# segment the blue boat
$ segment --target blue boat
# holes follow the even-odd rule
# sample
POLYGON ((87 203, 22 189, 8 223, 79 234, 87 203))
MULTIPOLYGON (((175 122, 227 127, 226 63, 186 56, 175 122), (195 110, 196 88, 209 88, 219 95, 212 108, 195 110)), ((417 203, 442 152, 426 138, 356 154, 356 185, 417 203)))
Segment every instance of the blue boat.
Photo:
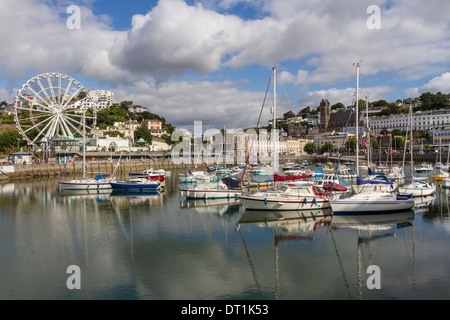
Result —
POLYGON ((111 183, 111 186, 113 190, 117 190, 129 192, 137 191, 138 192, 150 191, 153 192, 160 189, 161 185, 159 181, 149 180, 151 179, 140 178, 136 178, 134 179, 130 179, 128 180, 115 182, 111 183))

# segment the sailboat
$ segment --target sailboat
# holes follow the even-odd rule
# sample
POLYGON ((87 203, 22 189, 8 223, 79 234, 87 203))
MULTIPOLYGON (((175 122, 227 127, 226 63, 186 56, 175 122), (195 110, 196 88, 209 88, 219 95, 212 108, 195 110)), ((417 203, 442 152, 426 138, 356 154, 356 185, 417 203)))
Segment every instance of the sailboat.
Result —
MULTIPOLYGON (((113 191, 130 192, 146 192, 150 191, 151 192, 158 191, 164 186, 164 182, 157 180, 153 180, 149 177, 136 177, 130 176, 132 177, 127 180, 110 182, 111 187, 113 191)), ((129 147, 129 175, 131 172, 131 118, 130 120, 130 124, 129 147)))
MULTIPOLYGON (((410 163, 411 161, 411 182, 399 188, 399 192, 402 193, 412 194, 412 196, 428 196, 436 192, 436 185, 431 185, 428 181, 421 179, 415 179, 413 172, 413 140, 412 119, 413 115, 412 114, 412 108, 410 105, 410 137, 411 153, 410 151, 411 158, 410 163)), ((417 167, 416 170, 417 172, 417 167)))
POLYGON ((90 190, 111 189, 111 182, 114 182, 116 180, 113 178, 108 178, 103 175, 98 175, 94 178, 86 178, 86 155, 85 151, 86 147, 86 141, 85 136, 86 138, 85 121, 85 111, 83 111, 83 172, 82 179, 76 179, 68 181, 61 180, 59 183, 59 188, 62 190, 90 190))
MULTIPOLYGON (((395 194, 391 192, 381 192, 369 191, 371 192, 357 193, 345 198, 346 197, 330 199, 330 205, 334 214, 374 214, 394 212, 410 209, 414 206, 414 202, 410 194, 395 194)), ((358 109, 359 73, 359 62, 356 65, 356 77, 357 81, 356 90, 356 100, 355 105, 356 115, 358 115, 358 109)), ((359 178, 359 156, 357 151, 356 159, 357 167, 356 167, 358 178, 359 178)), ((356 117, 356 132, 358 133, 358 117, 356 117)), ((365 180, 359 179, 360 185, 365 180)), ((379 186, 384 185, 380 181, 379 186)), ((356 135, 358 140, 358 134, 356 135)))

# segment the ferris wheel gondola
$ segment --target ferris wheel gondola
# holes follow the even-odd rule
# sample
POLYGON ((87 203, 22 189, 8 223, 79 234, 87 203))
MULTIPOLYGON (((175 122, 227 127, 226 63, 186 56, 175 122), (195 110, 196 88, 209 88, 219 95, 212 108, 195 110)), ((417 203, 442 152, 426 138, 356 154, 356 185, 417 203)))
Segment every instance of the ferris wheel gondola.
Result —
POLYGON ((95 129, 96 121, 96 104, 91 98, 88 90, 78 81, 70 76, 58 73, 44 73, 35 76, 27 81, 18 91, 14 104, 14 118, 18 129, 20 133, 27 142, 29 146, 37 146, 40 141, 44 138, 47 140, 57 137, 75 137, 83 134, 83 116, 85 117, 86 123, 86 134, 95 129))

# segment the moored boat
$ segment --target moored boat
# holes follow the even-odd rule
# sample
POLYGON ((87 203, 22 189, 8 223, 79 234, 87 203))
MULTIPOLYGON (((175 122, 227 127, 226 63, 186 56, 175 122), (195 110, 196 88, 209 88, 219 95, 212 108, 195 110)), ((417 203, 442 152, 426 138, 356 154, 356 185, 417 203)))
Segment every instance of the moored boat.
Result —
POLYGON ((414 207, 414 201, 411 195, 403 194, 397 194, 380 192, 378 193, 369 193, 355 194, 347 198, 335 199, 329 202, 334 214, 371 214, 395 212, 411 209, 414 207))
POLYGON ((435 193, 436 189, 436 185, 431 184, 426 181, 414 181, 414 180, 409 183, 401 187, 399 187, 399 193, 404 194, 413 194, 411 195, 415 197, 422 196, 427 196, 435 193))
POLYGON ((188 199, 214 199, 235 198, 242 193, 242 191, 238 180, 230 177, 224 177, 220 178, 216 177, 214 181, 208 183, 204 183, 193 185, 186 185, 180 188, 180 194, 188 199))
POLYGON ((331 195, 327 192, 316 187, 309 182, 305 181, 294 181, 282 185, 279 190, 267 191, 258 191, 251 194, 240 195, 238 198, 244 207, 249 210, 306 210, 318 208, 328 208, 331 195))
POLYGON ((432 165, 428 163, 423 163, 416 167, 415 166, 415 171, 418 173, 423 173, 434 172, 434 169, 432 165))
POLYGON ((127 180, 114 182, 110 183, 113 190, 117 190, 131 192, 136 191, 140 192, 151 191, 155 191, 161 189, 161 185, 159 181, 150 180, 146 178, 133 178, 127 180))
POLYGON ((59 181, 59 188, 62 190, 91 190, 108 189, 112 188, 110 183, 117 181, 113 178, 107 178, 103 175, 99 175, 95 178, 91 178, 77 179, 66 181, 59 181))

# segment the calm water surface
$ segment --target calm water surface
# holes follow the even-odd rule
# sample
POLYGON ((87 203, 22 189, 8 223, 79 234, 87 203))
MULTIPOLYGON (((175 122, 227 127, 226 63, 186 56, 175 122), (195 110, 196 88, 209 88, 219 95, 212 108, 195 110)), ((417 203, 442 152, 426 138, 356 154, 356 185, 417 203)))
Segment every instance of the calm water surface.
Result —
POLYGON ((176 175, 172 175, 167 182, 166 190, 160 194, 142 195, 59 193, 57 189, 57 180, 34 180, 13 182, 0 185, 0 299, 155 299, 159 300, 248 299, 450 299, 450 226, 448 193, 439 189, 435 196, 417 200, 418 204, 414 211, 380 216, 376 219, 366 216, 351 218, 331 216, 308 218, 292 212, 282 214, 245 211, 239 204, 228 202, 185 201, 179 196, 176 175), (68 290, 66 283, 69 276, 66 269, 73 264, 80 268, 81 290, 68 290), (378 265, 381 272, 381 289, 368 289, 366 282, 371 273, 366 273, 369 265, 378 265))

